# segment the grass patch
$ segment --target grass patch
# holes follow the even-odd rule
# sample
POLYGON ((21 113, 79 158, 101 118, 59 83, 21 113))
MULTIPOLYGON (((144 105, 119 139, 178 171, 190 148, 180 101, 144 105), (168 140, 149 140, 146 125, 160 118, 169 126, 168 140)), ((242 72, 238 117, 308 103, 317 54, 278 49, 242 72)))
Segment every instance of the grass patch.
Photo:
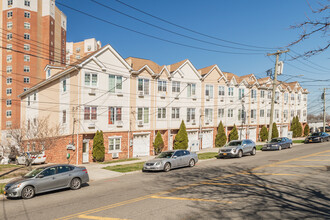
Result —
POLYGON ((20 167, 19 165, 11 164, 3 164, 5 165, 0 165, 0 171, 2 171, 9 168, 13 168, 20 167))
POLYGON ((140 158, 130 158, 128 159, 124 159, 116 160, 108 161, 100 162, 100 164, 109 164, 123 162, 129 161, 140 160, 140 158))
POLYGON ((256 145, 256 150, 261 150, 263 146, 264 145, 256 145))
POLYGON ((4 188, 6 184, 7 183, 0 183, 0 194, 3 194, 4 192, 4 188))
POLYGON ((102 168, 104 169, 112 171, 124 173, 129 172, 140 170, 142 170, 143 166, 145 162, 140 162, 138 163, 127 164, 123 165, 109 166, 102 168))
POLYGON ((304 140, 294 140, 291 142, 296 143, 304 143, 304 140))
POLYGON ((198 159, 201 160, 209 159, 214 158, 218 156, 218 153, 214 152, 209 152, 205 153, 202 153, 198 154, 198 159))

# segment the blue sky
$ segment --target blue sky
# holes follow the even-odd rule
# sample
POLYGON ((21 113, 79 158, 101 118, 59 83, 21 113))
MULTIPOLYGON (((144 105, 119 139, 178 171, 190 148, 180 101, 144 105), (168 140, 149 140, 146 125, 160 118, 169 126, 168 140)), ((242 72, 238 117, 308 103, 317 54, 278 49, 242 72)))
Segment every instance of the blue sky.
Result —
MULTIPOLYGON (((89 0, 57 0, 57 3, 62 3, 97 17, 125 27, 170 41, 206 49, 202 50, 169 43, 128 31, 68 9, 61 5, 56 4, 67 16, 68 22, 67 41, 80 41, 90 37, 101 41, 103 45, 109 44, 113 47, 125 58, 131 56, 150 59, 161 65, 175 63, 187 58, 193 63, 197 69, 216 64, 224 71, 232 72, 238 75, 243 75, 253 73, 260 78, 266 76, 266 70, 274 67, 274 57, 266 57, 267 52, 273 53, 276 49, 268 49, 260 51, 250 51, 260 49, 227 43, 196 34, 190 32, 160 21, 127 7, 113 0, 95 0, 117 10, 166 29, 210 43, 204 43, 173 34, 147 25, 98 5, 89 0), (250 54, 231 54, 207 51, 205 50, 214 50, 250 54), (219 47, 220 45, 243 48, 249 50, 241 50, 219 47)), ((187 28, 218 38, 239 43, 269 48, 282 47, 297 39, 299 32, 290 28, 290 26, 306 20, 306 15, 310 18, 315 17, 306 0, 248 0, 207 0, 203 1, 191 0, 121 0, 121 1, 151 14, 187 28)), ((297 80, 310 91, 309 98, 309 112, 316 113, 321 112, 320 88, 330 87, 328 82, 303 82, 309 79, 325 79, 330 78, 329 50, 321 54, 308 59, 314 64, 304 60, 296 61, 289 61, 289 55, 282 55, 280 59, 285 61, 284 74, 279 79, 291 81, 297 80), (322 68, 313 64, 324 66, 322 68)), ((325 44, 329 37, 318 35, 292 48, 295 52, 299 53, 325 44)), ((311 6, 316 9, 318 5, 316 1, 309 0, 311 6)), ((330 104, 330 94, 328 99, 330 104)))

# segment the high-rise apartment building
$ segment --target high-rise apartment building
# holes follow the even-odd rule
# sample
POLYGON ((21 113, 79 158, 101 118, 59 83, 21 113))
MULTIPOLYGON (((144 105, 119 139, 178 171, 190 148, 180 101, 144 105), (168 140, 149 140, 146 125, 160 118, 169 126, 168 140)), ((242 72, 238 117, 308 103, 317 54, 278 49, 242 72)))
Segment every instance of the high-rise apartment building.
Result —
POLYGON ((92 39, 85 39, 84 41, 78 42, 67 42, 66 45, 66 62, 68 65, 78 60, 92 52, 93 52, 101 48, 101 42, 96 40, 95 38, 90 38, 92 39))
MULTIPOLYGON (((66 28, 67 22, 65 14, 58 9, 55 4, 55 0, 0 0, 0 8, 1 12, 0 17, 0 29, 2 37, 0 40, 0 51, 1 61, 0 65, 1 73, 0 81, 1 85, 1 92, 0 123, 2 131, 20 124, 20 102, 18 95, 47 77, 43 69, 49 64, 58 66, 65 65, 66 49, 66 28)), ((2 139, 7 137, 4 137, 5 132, 2 132, 2 139)))

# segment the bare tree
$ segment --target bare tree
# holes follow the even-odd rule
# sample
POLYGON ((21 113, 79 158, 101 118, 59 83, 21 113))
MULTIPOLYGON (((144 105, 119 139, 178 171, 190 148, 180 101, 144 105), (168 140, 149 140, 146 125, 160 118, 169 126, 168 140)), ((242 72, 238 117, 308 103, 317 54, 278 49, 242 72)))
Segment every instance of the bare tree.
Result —
MULTIPOLYGON (((23 122, 20 126, 18 125, 12 127, 11 129, 7 130, 11 137, 13 142, 22 153, 31 150, 26 146, 31 146, 32 150, 33 151, 41 153, 43 151, 48 150, 54 147, 59 139, 61 138, 62 132, 62 128, 60 124, 51 125, 49 121, 49 117, 44 117, 46 118, 35 119, 32 121, 28 120, 27 122, 23 122)), ((31 168, 32 159, 29 154, 24 153, 25 157, 26 165, 31 168)))
MULTIPOLYGON (((318 15, 317 18, 313 18, 313 19, 306 16, 307 20, 299 24, 291 26, 290 28, 293 29, 299 29, 301 32, 299 38, 295 41, 289 44, 288 46, 292 46, 297 44, 305 40, 318 34, 319 34, 323 35, 326 39, 326 44, 310 50, 306 51, 302 54, 296 56, 292 59, 295 59, 303 57, 307 58, 320 53, 326 50, 330 47, 330 40, 328 40, 329 35, 328 33, 329 27, 329 23, 330 5, 328 4, 323 4, 319 2, 318 1, 319 7, 319 8, 315 10, 309 5, 313 14, 318 15)), ((330 2, 329 0, 326 1, 330 2)))

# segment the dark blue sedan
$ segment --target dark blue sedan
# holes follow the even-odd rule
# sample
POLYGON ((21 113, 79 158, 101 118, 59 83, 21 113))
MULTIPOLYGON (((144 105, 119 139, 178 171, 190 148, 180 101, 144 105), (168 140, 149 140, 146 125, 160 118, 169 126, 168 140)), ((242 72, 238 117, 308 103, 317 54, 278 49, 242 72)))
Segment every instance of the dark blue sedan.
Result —
POLYGON ((292 140, 288 138, 284 137, 277 137, 279 138, 274 138, 269 142, 263 146, 261 150, 263 151, 270 150, 280 150, 293 147, 292 146, 292 140))

